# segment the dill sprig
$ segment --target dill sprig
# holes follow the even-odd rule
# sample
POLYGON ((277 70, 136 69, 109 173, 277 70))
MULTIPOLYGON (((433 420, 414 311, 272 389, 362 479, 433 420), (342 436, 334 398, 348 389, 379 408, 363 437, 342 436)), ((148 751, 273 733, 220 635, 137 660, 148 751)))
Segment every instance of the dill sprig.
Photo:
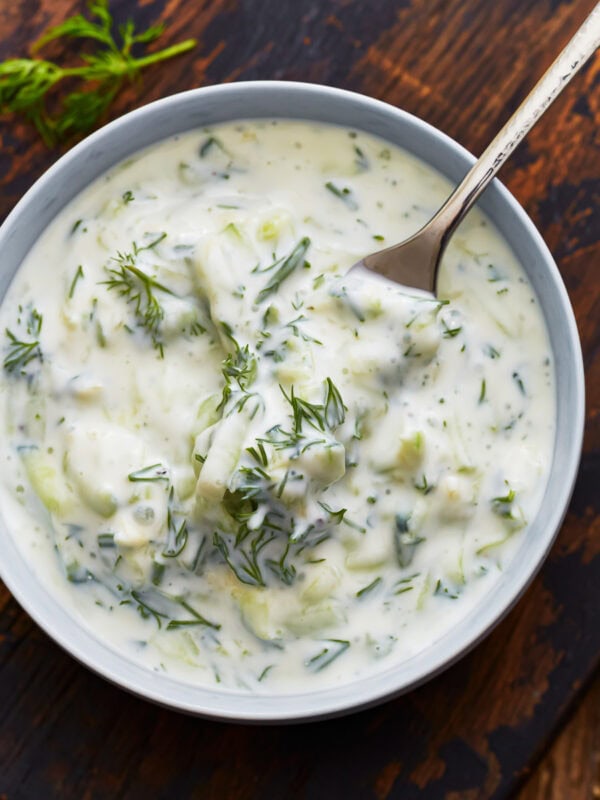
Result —
POLYGON ((344 422, 346 409, 340 393, 329 376, 324 383, 324 401, 320 404, 311 403, 295 394, 294 385, 288 394, 280 384, 280 389, 284 397, 291 407, 293 423, 293 432, 296 437, 301 437, 304 422, 317 431, 325 432, 327 428, 333 430, 344 422))
POLYGON ((139 326, 145 329, 151 338, 153 345, 159 352, 160 356, 164 358, 164 344, 160 335, 160 326, 164 316, 164 311, 156 295, 157 290, 170 296, 174 294, 171 290, 146 273, 136 265, 137 257, 141 251, 152 248, 165 238, 166 234, 162 235, 148 246, 140 247, 134 242, 131 252, 120 252, 110 260, 117 264, 116 268, 108 267, 105 269, 110 277, 101 283, 107 286, 109 291, 115 289, 121 297, 125 298, 126 302, 133 305, 135 316, 139 326))
POLYGON ((88 0, 89 18, 78 14, 49 29, 32 47, 33 54, 47 43, 56 40, 71 39, 79 42, 92 41, 94 51, 81 53, 81 64, 70 67, 64 67, 52 61, 36 58, 23 58, 9 59, 0 64, 0 113, 10 112, 22 115, 35 126, 47 145, 51 146, 68 138, 85 134, 101 119, 125 82, 133 82, 144 68, 186 52, 196 45, 196 40, 190 39, 142 57, 134 57, 131 49, 136 45, 147 45, 157 40, 165 30, 163 25, 152 26, 138 33, 132 20, 118 27, 118 42, 115 36, 113 19, 109 11, 108 0, 88 0), (60 97, 60 89, 66 84, 72 86, 75 82, 75 88, 60 97))
POLYGON ((241 411, 250 398, 254 397, 257 403, 256 410, 252 413, 253 417, 262 401, 258 394, 248 391, 248 387, 253 383, 256 378, 258 366, 256 356, 252 353, 247 345, 241 347, 233 335, 231 328, 225 323, 220 323, 225 334, 234 345, 234 352, 227 355, 222 364, 222 373, 225 381, 220 402, 216 410, 225 412, 227 406, 227 414, 231 414, 234 410, 241 411), (233 396, 235 400, 229 407, 229 401, 233 396))
POLYGON ((344 203, 350 210, 355 211, 359 209, 359 205, 354 196, 351 189, 347 187, 340 188, 332 182, 330 181, 325 184, 325 188, 344 203))
POLYGON ((256 358, 250 351, 247 344, 242 347, 238 347, 234 354, 229 354, 223 362, 222 369, 223 375, 228 383, 233 379, 236 383, 241 391, 246 391, 247 387, 253 382, 256 376, 257 366, 256 358))
MULTIPOLYGON (((223 507, 232 522, 213 532, 212 546, 242 584, 262 587, 267 585, 269 577, 275 577, 288 586, 297 578, 297 569, 293 561, 305 546, 314 547, 330 535, 328 530, 342 521, 345 510, 336 512, 323 506, 328 512, 327 516, 310 524, 299 523, 281 500, 285 487, 289 482, 306 480, 299 471, 291 468, 275 477, 270 474, 270 448, 276 451, 290 447, 298 456, 314 444, 329 445, 331 430, 344 421, 346 409, 339 391, 329 377, 323 384, 323 403, 312 403, 296 395, 293 385, 289 391, 279 387, 290 408, 291 430, 287 431, 280 425, 274 426, 244 450, 249 459, 237 469, 224 496, 223 507), (322 434, 315 440, 309 428, 322 434)), ((240 407, 253 394, 248 389, 256 378, 257 366, 256 358, 247 347, 239 346, 229 325, 222 324, 223 333, 232 342, 234 349, 223 362, 223 375, 226 381, 219 407, 229 414, 240 407)))
POLYGON ((357 591, 355 596, 360 599, 361 598, 368 594, 380 585, 382 581, 382 576, 378 576, 380 577, 375 578, 372 582, 365 586, 361 589, 357 591))
POLYGON ((173 558, 179 556, 185 548, 188 540, 188 532, 187 521, 185 518, 178 522, 176 516, 176 511, 174 505, 174 489, 172 485, 169 492, 167 516, 167 541, 164 549, 162 552, 163 557, 173 558))
POLYGON ((175 490, 172 484, 168 469, 160 461, 129 473, 127 477, 131 483, 165 483, 165 490, 168 494, 166 529, 167 536, 162 556, 166 558, 176 558, 183 552, 187 544, 189 535, 187 518, 181 518, 181 513, 176 507, 175 490))
POLYGON ((164 619, 169 621, 166 626, 166 630, 175 630, 192 626, 202 626, 216 631, 220 630, 221 625, 209 620, 188 603, 184 597, 170 595, 156 589, 142 591, 138 590, 131 590, 128 597, 120 601, 120 605, 133 605, 143 619, 153 618, 160 630, 164 619), (183 619, 179 618, 180 608, 189 616, 183 619))
MULTIPOLYGON (((5 331, 8 340, 8 352, 3 363, 4 369, 9 373, 16 373, 23 374, 25 367, 35 360, 43 361, 43 355, 40 346, 40 339, 43 317, 35 308, 31 308, 26 323, 26 332, 32 339, 28 341, 19 339, 8 327, 5 331)), ((20 306, 19 311, 23 311, 20 306)))
POLYGON ((350 642, 346 640, 332 639, 324 640, 327 645, 317 654, 311 658, 305 661, 305 666, 310 670, 314 672, 318 672, 330 665, 333 661, 344 653, 350 646, 350 642))
POLYGON ((493 497, 490 502, 493 511, 500 516, 509 519, 512 517, 513 511, 513 506, 516 496, 515 490, 510 487, 506 481, 507 491, 505 495, 493 497))
POLYGON ((414 558, 416 547, 424 541, 424 538, 416 535, 410 528, 410 515, 397 514, 395 520, 394 538, 397 558, 399 566, 403 568, 409 567, 414 558))
POLYGON ((7 355, 4 360, 4 368, 8 373, 20 372, 32 361, 36 359, 42 360, 42 356, 38 340, 31 341, 27 342, 19 340, 9 329, 6 329, 6 335, 9 340, 9 350, 7 355))
POLYGON ((76 286, 79 280, 84 278, 84 274, 83 269, 81 264, 78 266, 69 288, 68 299, 72 299, 73 298, 76 286))
POLYGON ((321 431, 325 431, 324 405, 311 403, 295 394, 294 386, 292 384, 289 395, 280 384, 280 389, 284 397, 291 406, 293 423, 293 428, 294 434, 299 435, 302 431, 304 422, 315 429, 321 431))
POLYGON ((320 345, 324 344, 322 342, 299 328, 299 323, 307 321, 307 317, 300 315, 290 322, 286 323, 285 327, 290 328, 295 336, 306 342, 311 342, 320 345))
POLYGON ((203 626, 211 628, 214 630, 220 630, 221 625, 210 621, 201 614, 182 598, 176 598, 179 605, 191 615, 191 619, 174 619, 170 620, 167 626, 167 630, 173 630, 186 627, 195 626, 203 626))
POLYGON ((248 585, 264 587, 265 583, 259 562, 258 557, 262 549, 273 540, 273 536, 267 537, 264 527, 256 538, 252 540, 248 550, 236 545, 235 551, 238 555, 238 559, 234 560, 230 553, 230 548, 224 536, 215 530, 213 537, 213 545, 219 552, 239 581, 248 585))
POLYGON ((304 257, 312 241, 308 237, 304 237, 300 241, 288 256, 276 261, 266 269, 260 272, 270 271, 272 269, 277 269, 264 288, 259 293, 256 300, 257 303, 261 303, 273 293, 277 291, 282 283, 291 275, 300 264, 304 263, 304 257))

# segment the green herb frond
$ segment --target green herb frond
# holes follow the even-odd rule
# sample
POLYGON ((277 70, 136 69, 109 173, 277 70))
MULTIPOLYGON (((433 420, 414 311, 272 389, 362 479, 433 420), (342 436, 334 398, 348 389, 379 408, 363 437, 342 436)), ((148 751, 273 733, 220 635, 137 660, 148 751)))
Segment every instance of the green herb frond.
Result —
POLYGON ((276 292, 284 281, 304 262, 304 257, 312 241, 307 237, 303 237, 300 241, 288 256, 282 259, 276 261, 263 271, 269 271, 278 267, 266 285, 259 293, 256 299, 256 303, 260 304, 272 294, 276 292))
POLYGON ((159 352, 162 358, 164 354, 164 345, 160 332, 160 326, 164 316, 164 311, 155 293, 160 292, 169 295, 173 295, 172 291, 142 270, 136 264, 137 255, 142 251, 154 246, 159 240, 150 245, 143 247, 138 247, 134 242, 132 252, 120 252, 110 260, 116 263, 116 267, 106 267, 109 278, 101 283, 111 290, 116 290, 119 295, 125 299, 127 303, 132 305, 138 325, 146 330, 151 339, 154 346, 159 352))
POLYGON ((142 57, 133 57, 132 50, 135 44, 146 45, 161 37, 164 29, 162 25, 152 26, 144 31, 136 32, 133 21, 129 20, 118 28, 118 42, 107 0, 91 0, 88 4, 89 18, 78 13, 45 32, 32 49, 33 54, 49 42, 62 39, 76 40, 85 48, 86 42, 92 42, 95 50, 80 52, 81 63, 72 67, 64 67, 51 61, 37 58, 21 58, 9 59, 0 64, 0 113, 10 112, 22 115, 32 123, 49 146, 69 138, 87 133, 104 115, 125 81, 134 81, 145 67, 188 51, 196 45, 195 40, 190 39, 142 57), (75 83, 76 88, 59 95, 65 81, 68 87, 75 83))
MULTIPOLYGON (((23 374, 27 365, 34 361, 43 361, 43 354, 40 347, 40 337, 43 319, 42 315, 34 308, 30 308, 24 324, 19 316, 18 324, 24 325, 27 336, 34 337, 29 340, 21 339, 8 328, 4 331, 8 339, 8 351, 3 363, 4 368, 8 373, 17 374, 23 374)), ((22 314, 22 308, 18 309, 22 314)))

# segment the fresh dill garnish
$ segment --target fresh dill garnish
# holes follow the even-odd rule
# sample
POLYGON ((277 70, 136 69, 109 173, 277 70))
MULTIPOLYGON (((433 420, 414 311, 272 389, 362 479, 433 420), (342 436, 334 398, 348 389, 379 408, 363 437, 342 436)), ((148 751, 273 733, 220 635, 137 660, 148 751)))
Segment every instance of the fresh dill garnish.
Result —
MULTIPOLYGON (((43 362, 43 356, 40 346, 40 336, 42 327, 43 317, 35 308, 31 308, 25 323, 26 334, 30 337, 34 337, 30 340, 20 340, 8 327, 5 331, 8 341, 8 352, 3 363, 4 369, 9 373, 25 374, 25 366, 36 360, 43 362)), ((18 311, 22 313, 21 306, 18 311)), ((20 317, 18 321, 22 325, 20 317)))
POLYGON ((339 299, 342 303, 346 305, 351 312, 360 322, 364 322, 366 318, 362 310, 356 302, 348 294, 347 288, 342 285, 333 285, 329 292, 330 295, 339 299))
MULTIPOLYGON (((221 629, 221 625, 207 619, 183 597, 169 594, 153 587, 146 590, 130 590, 129 595, 120 601, 120 605, 133 605, 143 619, 154 618, 158 628, 162 628, 163 622, 167 620, 166 630, 175 630, 195 626, 203 626, 216 631, 221 629), (187 615, 181 619, 182 610, 187 615)), ((153 576, 152 583, 156 586, 161 583, 164 565, 154 561, 154 566, 159 568, 159 576, 157 580, 153 576)))
POLYGON ((266 677, 269 672, 274 666, 275 665, 271 664, 264 668, 259 677, 258 678, 258 682, 262 682, 266 677))
POLYGON ((20 340, 7 328, 5 332, 9 340, 9 350, 7 355, 4 360, 4 368, 7 372, 12 373, 18 371, 22 373, 25 367, 32 361, 36 359, 42 361, 42 354, 40 349, 38 340, 26 342, 20 340))
POLYGON ((72 583, 79 584, 95 581, 95 576, 86 568, 82 566, 76 561, 75 561, 65 566, 67 580, 72 583))
POLYGON ((426 495, 430 493, 436 486, 429 484, 427 478, 423 473, 422 478, 420 483, 414 482, 414 488, 421 492, 422 494, 426 495))
POLYGON ((11 112, 22 115, 36 127, 46 144, 50 146, 69 138, 87 133, 103 116, 125 82, 134 82, 145 67, 188 51, 196 45, 196 40, 189 39, 157 52, 150 53, 142 57, 133 57, 131 50, 136 45, 147 45, 157 40, 165 30, 163 25, 152 26, 141 32, 136 32, 133 21, 129 20, 118 27, 120 42, 115 38, 113 20, 109 11, 108 0, 90 0, 88 6, 90 18, 78 14, 47 30, 31 49, 33 54, 47 43, 59 39, 72 39, 82 43, 92 41, 95 49, 81 54, 81 64, 66 68, 52 61, 36 58, 21 58, 9 59, 0 64, 0 113, 11 112), (65 80, 69 85, 75 80, 79 84, 66 94, 59 95, 65 80))
POLYGON ((84 274, 83 270, 82 265, 78 265, 76 272, 72 281, 70 287, 68 294, 68 298, 71 299, 73 298, 75 289, 78 281, 84 278, 84 274))
POLYGON ((140 592, 132 589, 131 593, 131 597, 121 601, 120 605, 128 605, 133 601, 138 612, 143 619, 147 619, 151 617, 155 620, 159 629, 162 628, 162 619, 167 618, 167 615, 150 605, 150 601, 146 599, 144 595, 140 592))
POLYGON ((239 558, 239 562, 235 561, 231 555, 229 546, 224 536, 216 530, 213 535, 213 544, 240 582, 250 586, 266 586, 258 560, 259 552, 271 541, 273 537, 269 538, 263 528, 260 534, 251 542, 249 551, 238 546, 234 549, 239 558))
POLYGON ((174 488, 171 486, 169 493, 168 507, 167 512, 167 542, 161 554, 165 557, 171 558, 179 556, 185 548, 188 540, 188 534, 187 521, 185 518, 179 523, 176 518, 176 511, 174 507, 174 488))
POLYGON ((458 599, 459 595, 453 590, 452 590, 441 581, 441 579, 438 579, 434 591, 434 595, 442 596, 448 599, 458 599))
POLYGON ((160 326, 164 316, 164 311, 156 295, 157 291, 172 296, 173 292, 141 269, 136 264, 138 255, 143 251, 153 248, 167 236, 163 234, 148 245, 141 247, 133 242, 131 252, 118 252, 116 257, 110 259, 118 266, 105 268, 110 277, 101 283, 107 286, 109 291, 113 289, 130 304, 134 306, 134 312, 138 325, 146 330, 155 348, 159 351, 160 357, 164 357, 164 345, 160 333, 160 326))
POLYGON ((268 457, 264 447, 264 444, 259 440, 256 447, 250 447, 246 448, 246 452, 248 452, 261 467, 266 467, 268 464, 268 457))
POLYGON ((256 303, 261 303, 272 294, 278 290, 281 285, 304 260, 304 257, 311 243, 309 237, 303 237, 300 241, 288 256, 275 262, 268 269, 276 268, 276 270, 264 288, 259 293, 256 299, 256 303))
POLYGON ((324 402, 320 404, 312 403, 296 395, 292 384, 289 395, 280 384, 280 389, 284 397, 291 406, 293 423, 293 433, 297 436, 302 434, 304 422, 317 431, 325 432, 326 427, 333 429, 344 422, 346 409, 339 391, 329 376, 324 383, 324 402))
POLYGON ((228 354, 222 364, 222 373, 226 383, 223 388, 221 401, 217 407, 217 411, 225 411, 229 414, 235 411, 240 412, 251 398, 256 398, 256 407, 252 414, 253 417, 262 402, 262 400, 258 394, 247 391, 257 376, 257 357, 252 353, 247 345, 241 347, 233 335, 233 331, 227 323, 222 322, 221 327, 224 333, 234 346, 234 352, 228 354))
POLYGON ((511 488, 507 482, 507 493, 503 496, 498 496, 491 499, 491 506, 493 511, 500 516, 506 518, 512 518, 512 508, 516 495, 515 490, 511 488))
POLYGON ((362 149, 358 146, 354 144, 355 160, 355 164, 358 171, 363 172, 368 170, 370 166, 370 162, 362 149))
POLYGON ((330 520, 335 524, 339 524, 344 520, 347 509, 345 508, 340 509, 336 510, 332 509, 329 505, 321 501, 317 501, 319 506, 328 514, 330 520))
POLYGON ((245 391, 249 385, 253 382, 256 376, 257 366, 256 358, 250 351, 247 344, 243 347, 238 347, 234 354, 229 354, 223 362, 222 369, 223 375, 228 383, 232 378, 237 384, 240 390, 245 391))
POLYGON ((220 630, 221 625, 208 620, 183 599, 177 598, 178 604, 191 615, 191 619, 187 619, 183 620, 175 619, 170 620, 167 626, 167 630, 172 630, 184 627, 199 626, 199 625, 211 628, 215 630, 220 630))
POLYGON ((442 324, 444 329, 442 334, 443 338, 453 338, 457 336, 462 330, 462 326, 453 327, 453 328, 449 327, 445 321, 446 320, 442 320, 442 324))
POLYGON ((330 181, 325 184, 325 188, 344 203, 350 210, 354 211, 358 210, 359 206, 350 188, 346 187, 340 188, 330 181))
POLYGON ((488 282, 497 282, 503 280, 503 277, 496 266, 490 263, 489 262, 487 266, 488 272, 488 279, 487 277, 488 282))
POLYGON ((356 592, 356 598, 362 598, 376 588, 382 581, 382 577, 376 577, 372 582, 356 592))
POLYGON ((211 135, 201 144, 198 151, 200 158, 205 158, 209 153, 213 149, 218 149, 225 153, 225 149, 221 141, 214 136, 211 135))
POLYGON ((500 357, 500 352, 496 348, 489 344, 484 347, 484 352, 488 357, 492 359, 496 359, 500 357))
POLYGON ((286 585, 292 585, 296 577, 296 567, 292 564, 288 564, 287 561, 290 547, 290 543, 288 542, 280 559, 276 561, 272 559, 267 559, 266 564, 279 580, 286 585))
POLYGON ((410 530, 410 519, 411 515, 397 514, 395 520, 394 538, 397 558, 400 567, 405 568, 410 566, 415 554, 416 547, 425 540, 423 537, 418 537, 415 533, 410 530))
POLYGON ((318 672, 328 666, 337 658, 345 652, 350 646, 350 642, 346 640, 332 639, 328 639, 324 640, 329 646, 324 647, 323 650, 311 658, 305 661, 305 666, 310 670, 314 672, 318 672))
POLYGON ((479 393, 478 403, 481 404, 485 401, 486 397, 486 380, 482 378, 480 389, 480 395, 479 393))
POLYGON ((122 194, 122 198, 123 202, 125 205, 135 200, 135 198, 131 190, 127 190, 122 194))
POLYGON ((162 481, 169 482, 169 476, 167 468, 162 465, 162 463, 156 463, 133 472, 129 473, 127 477, 130 482, 151 482, 162 481))
POLYGON ((343 402, 340 392, 334 384, 330 377, 327 377, 325 383, 326 391, 324 405, 324 414, 325 420, 330 429, 334 429, 345 422, 345 413, 347 409, 343 402))
POLYGON ((415 589, 411 582, 416 578, 421 574, 417 572, 411 575, 405 577, 399 580, 394 584, 393 589, 393 595, 399 595, 415 589))
POLYGON ((526 392, 524 383, 519 373, 515 371, 512 373, 512 377, 516 384, 521 394, 525 396, 526 392))
POLYGON ((324 383, 324 402, 320 404, 316 403, 311 403, 297 396, 293 384, 289 393, 280 385, 280 390, 291 408, 292 430, 287 430, 278 424, 269 429, 264 436, 257 439, 257 443, 270 445, 274 450, 279 451, 287 449, 294 449, 299 456, 315 445, 328 446, 332 442, 325 437, 310 438, 304 428, 304 424, 320 433, 327 433, 327 429, 332 430, 344 421, 346 408, 339 392, 329 377, 324 383))
POLYGON ((345 516, 342 522, 347 526, 363 534, 367 533, 366 532, 366 528, 362 526, 345 516))
POLYGON ((321 404, 314 404, 297 396, 293 385, 291 386, 289 395, 280 384, 280 389, 284 397, 290 405, 292 410, 293 426, 294 434, 299 435, 302 431, 304 422, 319 431, 325 431, 325 419, 324 415, 325 407, 321 404))
POLYGON ((300 338, 306 342, 311 342, 320 345, 324 344, 321 341, 311 336, 299 328, 299 323, 307 321, 307 318, 302 314, 284 326, 291 329, 294 335, 300 338))
POLYGON ((166 566, 164 563, 153 561, 152 566, 151 579, 152 585, 159 586, 162 582, 166 568, 166 566))

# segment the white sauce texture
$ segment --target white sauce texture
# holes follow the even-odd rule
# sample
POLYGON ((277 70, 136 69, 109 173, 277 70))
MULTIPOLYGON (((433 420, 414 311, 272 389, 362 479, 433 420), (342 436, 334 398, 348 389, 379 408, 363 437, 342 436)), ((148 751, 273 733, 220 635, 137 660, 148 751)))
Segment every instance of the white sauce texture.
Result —
POLYGON ((373 136, 310 123, 281 121, 228 124, 166 140, 126 161, 88 187, 55 219, 28 255, 1 308, 5 368, 1 382, 3 506, 19 545, 40 576, 81 622, 131 659, 197 684, 262 692, 321 688, 401 663, 443 635, 480 602, 512 558, 540 504, 551 460, 554 434, 554 377, 545 325, 531 288, 508 245, 479 211, 472 212, 451 241, 440 276, 439 300, 378 279, 345 273, 363 255, 407 237, 428 219, 451 190, 447 181, 419 160, 373 136))

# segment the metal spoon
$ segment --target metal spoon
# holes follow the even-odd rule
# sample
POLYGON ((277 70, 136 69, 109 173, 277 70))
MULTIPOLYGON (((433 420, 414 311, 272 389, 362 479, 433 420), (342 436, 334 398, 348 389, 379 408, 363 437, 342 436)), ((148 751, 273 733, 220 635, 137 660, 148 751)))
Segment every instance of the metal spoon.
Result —
POLYGON ((508 157, 571 79, 600 45, 600 3, 598 3, 586 20, 520 106, 492 141, 458 186, 431 220, 415 234, 401 243, 376 252, 365 257, 352 268, 365 267, 401 284, 435 293, 439 268, 444 249, 458 225, 508 157))

